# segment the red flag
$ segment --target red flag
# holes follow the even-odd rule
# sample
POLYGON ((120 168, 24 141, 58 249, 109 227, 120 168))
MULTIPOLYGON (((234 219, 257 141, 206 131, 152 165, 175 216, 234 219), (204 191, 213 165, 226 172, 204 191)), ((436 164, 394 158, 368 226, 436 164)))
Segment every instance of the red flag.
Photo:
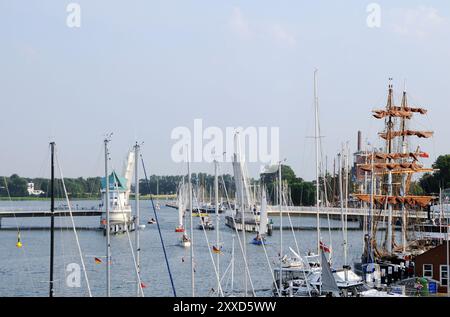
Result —
POLYGON ((147 287, 142 281, 141 284, 140 284, 142 289, 147 287))
POLYGON ((425 152, 421 152, 419 156, 422 158, 429 158, 429 154, 425 152))
POLYGON ((96 257, 94 259, 96 264, 98 264, 102 263, 102 260, 96 257))
POLYGON ((330 253, 331 252, 331 248, 330 248, 327 246, 321 241, 320 242, 320 249, 327 253, 330 253))

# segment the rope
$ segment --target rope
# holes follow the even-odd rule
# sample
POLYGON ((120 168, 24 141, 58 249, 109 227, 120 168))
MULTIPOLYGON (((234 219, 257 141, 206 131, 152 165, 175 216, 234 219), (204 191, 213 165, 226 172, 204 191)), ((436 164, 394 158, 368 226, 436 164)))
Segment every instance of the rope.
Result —
MULTIPOLYGON (((244 253, 241 239, 237 229, 237 228, 234 215, 233 213, 232 218, 234 227, 238 241, 241 252, 243 256, 244 263, 246 272, 246 276, 247 275, 251 285, 253 296, 255 296, 256 297, 254 288, 253 283, 251 278, 247 261, 246 256, 245 258, 244 253)), ((226 188, 225 182, 223 176, 221 176, 222 181, 225 193, 228 206, 230 206, 230 202, 226 188)))
POLYGON ((151 189, 149 179, 148 179, 146 170, 142 154, 140 155, 143 168, 143 170, 146 182, 150 195, 151 205, 152 203, 152 208, 154 213, 157 226, 160 239, 165 259, 166 264, 168 271, 169 276, 174 297, 177 297, 172 274, 171 271, 163 238, 162 235, 160 226, 157 213, 154 204, 153 197, 151 194, 151 189))
MULTIPOLYGON (((208 249, 211 260, 213 264, 216 277, 220 279, 219 274, 219 273, 215 264, 214 258, 212 254, 210 245, 209 240, 207 236, 203 220, 201 223, 204 234, 208 249)), ((197 209, 200 214, 200 212, 199 203, 197 197, 197 196, 194 191, 193 199, 194 197, 194 200, 197 204, 197 209)), ((222 298, 223 296, 223 291, 221 286, 219 282, 218 291, 222 298)), ((216 230, 219 230, 217 227, 216 230)))
POLYGON ((67 190, 65 185, 64 178, 61 166, 60 166, 58 158, 57 153, 55 153, 56 162, 59 170, 60 172, 62 184, 66 200, 67 205, 69 209, 69 212, 73 230, 81 262, 83 270, 89 296, 90 297, 92 297, 92 295, 86 269, 82 252, 79 241, 78 236, 76 229, 71 206, 68 196, 67 190))
MULTIPOLYGON (((137 279, 139 284, 138 286, 142 297, 144 297, 144 294, 142 285, 142 281, 140 277, 140 274, 135 255, 133 246, 129 232, 128 227, 128 225, 125 213, 122 207, 122 202, 121 198, 119 194, 118 186, 117 182, 114 181, 114 188, 117 194, 118 199, 121 213, 122 214, 125 230, 129 244, 133 261, 133 263, 137 279)), ((139 230, 139 224, 135 223, 135 230, 139 230)), ((113 168, 113 173, 115 173, 114 165, 113 168)), ((105 229, 109 231, 110 228, 105 229)))
MULTIPOLYGON (((26 249, 21 248, 21 253, 24 258, 28 273, 30 274, 30 279, 32 286, 33 289, 36 293, 36 287, 35 283, 33 279, 33 274, 31 274, 31 268, 29 259, 25 250, 26 249)), ((9 189, 7 181, 5 176, 3 176, 4 181, 5 185, 5 189, 6 189, 10 205, 12 206, 12 200, 9 189)), ((18 222, 16 216, 16 214, 13 209, 14 220, 18 235, 20 235, 20 230, 18 222)))

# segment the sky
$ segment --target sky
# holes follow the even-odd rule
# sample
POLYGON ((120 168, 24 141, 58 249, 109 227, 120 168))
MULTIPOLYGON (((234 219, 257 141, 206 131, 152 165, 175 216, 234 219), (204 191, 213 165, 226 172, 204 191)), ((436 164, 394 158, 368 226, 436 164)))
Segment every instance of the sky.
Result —
MULTIPOLYGON (((450 3, 446 1, 375 1, 380 9, 380 27, 369 27, 367 7, 372 1, 351 0, 347 1, 275 1, 139 0, 129 1, 97 0, 75 1, 31 0, 0 0, 0 175, 17 174, 28 177, 49 177, 49 142, 55 140, 57 147, 58 159, 65 177, 94 176, 103 174, 103 139, 107 133, 113 132, 110 148, 113 167, 119 168, 127 152, 136 141, 143 142, 142 152, 150 174, 186 174, 186 165, 174 162, 170 152, 176 140, 171 139, 171 131, 178 126, 193 129, 194 119, 201 118, 205 127, 280 127, 280 154, 299 176, 311 181, 315 176, 313 84, 313 71, 318 68, 318 96, 323 155, 332 169, 332 160, 345 142, 355 151, 357 130, 361 130, 365 142, 382 145, 376 136, 383 123, 371 117, 371 110, 386 105, 388 78, 393 78, 398 103, 405 81, 411 104, 429 109, 427 116, 415 118, 411 124, 414 128, 435 131, 433 139, 418 142, 431 158, 423 162, 429 166, 439 154, 450 153, 450 88, 450 3), (71 2, 80 6, 80 27, 69 27, 67 7, 71 2)), ((196 163, 192 165, 192 172, 213 172, 212 164, 196 163)), ((250 176, 258 175, 261 163, 250 163, 250 176)), ((221 172, 231 172, 231 164, 221 164, 221 172)))

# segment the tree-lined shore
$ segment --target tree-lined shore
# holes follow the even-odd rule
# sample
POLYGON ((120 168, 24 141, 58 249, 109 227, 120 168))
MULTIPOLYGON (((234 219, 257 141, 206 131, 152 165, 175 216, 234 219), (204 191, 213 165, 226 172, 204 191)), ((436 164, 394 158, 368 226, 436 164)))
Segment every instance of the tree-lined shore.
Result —
MULTIPOLYGON (((8 177, 1 177, 0 190, 0 200, 40 200, 48 198, 50 180, 45 178, 27 178, 14 174, 8 177), (33 183, 35 189, 43 191, 40 195, 29 195, 27 188, 27 183, 33 183)), ((427 173, 411 184, 415 194, 437 194, 441 188, 450 188, 450 155, 440 155, 432 166, 436 170, 432 173, 427 173)), ((312 206, 315 202, 315 181, 306 181, 296 175, 290 166, 282 165, 282 177, 290 190, 292 202, 296 205, 312 206)), ((179 184, 182 180, 182 175, 161 176, 157 175, 151 175, 148 182, 140 179, 140 193, 143 199, 149 199, 151 194, 156 199, 174 198, 179 184)), ((100 199, 101 177, 77 178, 65 178, 64 183, 71 199, 100 199)), ((207 198, 212 190, 215 176, 204 173, 192 173, 192 181, 194 188, 203 187, 207 198)), ((267 187, 269 200, 275 201, 277 178, 276 174, 263 174, 261 179, 267 187)), ((225 185, 229 197, 234 197, 235 188, 233 176, 226 174, 220 181, 220 187, 224 196, 223 186, 225 185)), ((336 175, 326 174, 328 190, 328 201, 332 203, 335 199, 336 195, 335 185, 338 181, 336 175)), ((56 197, 65 198, 61 179, 56 179, 56 197)), ((254 185, 260 184, 260 180, 251 179, 250 183, 254 185)), ((350 183, 350 190, 352 193, 353 187, 350 183)))

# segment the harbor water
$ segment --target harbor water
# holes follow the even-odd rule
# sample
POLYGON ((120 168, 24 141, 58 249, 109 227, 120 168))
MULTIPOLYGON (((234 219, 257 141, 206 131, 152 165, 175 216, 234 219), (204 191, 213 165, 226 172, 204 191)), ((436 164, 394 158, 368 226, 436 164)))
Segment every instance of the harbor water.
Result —
MULTIPOLYGON (((49 231, 43 228, 48 227, 50 220, 46 218, 3 218, 0 233, 0 296, 48 296, 50 237, 49 231), (23 247, 17 249, 18 227, 21 228, 20 237, 23 247)), ((232 280, 234 290, 243 291, 245 287, 245 274, 242 248, 246 250, 249 275, 247 286, 249 293, 254 289, 258 296, 270 296, 273 282, 271 270, 279 264, 280 240, 280 230, 275 230, 272 236, 267 238, 266 250, 268 262, 263 247, 250 244, 255 234, 245 232, 245 241, 240 231, 238 239, 235 231, 224 225, 224 215, 220 215, 220 239, 222 243, 222 254, 220 254, 220 276, 224 276, 221 284, 224 291, 230 290, 232 280), (232 244, 233 238, 235 242, 235 257, 233 280, 231 276, 232 244), (243 244, 241 250, 239 238, 243 244)), ((149 201, 140 201, 141 223, 146 226, 140 233, 141 249, 141 280, 145 286, 143 290, 145 296, 173 296, 170 280, 156 224, 147 224, 148 220, 155 217, 149 201)), ((70 217, 56 217, 55 224, 55 296, 88 296, 86 280, 82 271, 79 287, 73 282, 73 266, 82 266, 70 217)), ((106 296, 106 262, 105 257, 106 239, 101 230, 94 230, 99 227, 100 218, 96 217, 75 217, 75 225, 80 228, 77 232, 91 290, 93 296, 106 296), (101 263, 96 263, 95 258, 101 259, 101 263)), ((163 206, 165 202, 161 201, 161 209, 157 211, 162 234, 166 248, 177 296, 191 296, 190 249, 179 246, 180 233, 175 233, 178 219, 177 210, 163 206)), ((134 233, 111 236, 111 292, 113 296, 136 296, 136 276, 130 244, 134 247, 134 233)), ((195 286, 196 296, 212 296, 217 289, 217 281, 213 261, 218 256, 209 252, 216 239, 216 231, 206 231, 198 230, 199 218, 194 217, 194 240, 195 286)), ((317 235, 315 230, 283 230, 283 254, 294 256, 288 247, 301 254, 317 249, 317 235)), ((341 230, 321 230, 322 241, 331 247, 333 267, 340 268, 343 264, 343 236, 341 230)), ((348 256, 350 265, 359 259, 362 251, 363 232, 359 230, 348 230, 348 256)), ((4 202, 0 203, 0 210, 49 210, 49 201, 28 201, 4 202)), ((316 219, 312 217, 283 217, 283 227, 289 226, 291 220, 294 227, 316 226, 316 219)), ((72 208, 89 209, 98 205, 99 201, 72 201, 72 208)), ((321 218, 321 227, 328 227, 328 218, 321 218)), ((332 227, 340 226, 340 220, 330 220, 332 227)), ((279 217, 271 216, 275 226, 279 226, 279 217)), ((349 223, 349 227, 357 227, 359 223, 349 223)), ((215 215, 210 216, 215 224, 215 215)))

